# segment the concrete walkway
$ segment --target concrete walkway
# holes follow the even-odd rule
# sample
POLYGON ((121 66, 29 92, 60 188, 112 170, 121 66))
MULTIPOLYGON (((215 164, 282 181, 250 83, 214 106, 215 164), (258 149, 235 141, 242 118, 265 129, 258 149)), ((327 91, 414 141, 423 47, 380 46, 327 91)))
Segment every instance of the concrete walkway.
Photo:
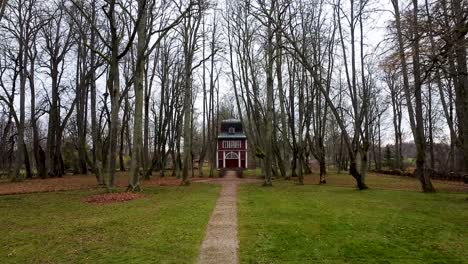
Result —
POLYGON ((221 184, 222 188, 218 199, 208 224, 205 238, 202 244, 200 254, 198 260, 198 264, 220 264, 238 264, 238 248, 239 246, 237 232, 237 185, 241 182, 253 182, 259 180, 245 179, 240 179, 236 177, 236 171, 228 171, 224 178, 217 178, 202 180, 202 182, 215 183, 221 184))

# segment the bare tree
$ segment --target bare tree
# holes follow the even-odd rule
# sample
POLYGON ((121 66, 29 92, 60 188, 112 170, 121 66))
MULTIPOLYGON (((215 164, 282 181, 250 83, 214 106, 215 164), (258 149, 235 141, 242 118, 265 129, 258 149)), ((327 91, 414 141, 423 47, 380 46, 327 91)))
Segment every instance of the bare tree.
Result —
POLYGON ((435 190, 431 182, 429 177, 425 172, 425 166, 424 168, 426 145, 424 131, 423 121, 421 89, 422 84, 420 75, 419 52, 419 44, 420 34, 418 31, 418 4, 417 0, 413 0, 412 29, 413 37, 412 46, 413 72, 414 82, 413 95, 409 86, 409 82, 407 64, 402 33, 400 12, 398 0, 391 0, 394 8, 395 20, 397 31, 398 46, 400 62, 402 67, 403 83, 404 90, 411 128, 417 149, 416 165, 416 169, 415 173, 420 181, 424 192, 434 192, 435 190), (411 96, 414 95, 414 106, 411 96))
POLYGON ((402 149, 402 135, 403 103, 404 97, 402 88, 400 82, 400 76, 397 71, 397 66, 396 62, 390 59, 384 67, 384 80, 388 87, 392 109, 393 122, 394 134, 394 154, 395 160, 393 165, 395 169, 403 170, 402 149))
POLYGON ((35 6, 35 1, 27 1, 19 0, 17 1, 10 1, 8 8, 2 5, 2 12, 7 12, 7 17, 2 27, 11 37, 16 42, 16 46, 11 47, 12 51, 8 57, 14 62, 12 84, 12 88, 9 92, 5 85, 2 85, 5 96, 1 96, 0 99, 9 106, 11 114, 15 120, 17 131, 17 154, 15 158, 15 169, 11 180, 20 182, 23 178, 21 171, 24 163, 26 171, 26 177, 31 179, 32 175, 27 149, 25 142, 25 118, 26 112, 25 107, 27 82, 32 80, 28 71, 34 68, 34 61, 37 55, 32 55, 38 30, 43 25, 39 20, 38 10, 35 6), (15 110, 14 100, 16 89, 16 84, 17 80, 19 85, 19 113, 15 110))
MULTIPOLYGON (((61 99, 65 97, 66 91, 62 81, 65 71, 65 57, 69 52, 73 44, 73 30, 70 25, 66 23, 65 18, 64 1, 60 1, 57 7, 52 9, 48 15, 48 23, 41 29, 41 35, 44 40, 44 44, 43 48, 46 58, 42 62, 42 67, 47 68, 47 73, 51 80, 51 93, 48 97, 50 106, 49 113, 48 131, 46 152, 47 162, 47 168, 49 176, 62 176, 64 173, 61 154, 61 145, 63 129, 68 119, 61 120, 61 99), (68 26, 67 32, 62 30, 68 26)), ((73 107, 68 110, 71 112, 73 107)))

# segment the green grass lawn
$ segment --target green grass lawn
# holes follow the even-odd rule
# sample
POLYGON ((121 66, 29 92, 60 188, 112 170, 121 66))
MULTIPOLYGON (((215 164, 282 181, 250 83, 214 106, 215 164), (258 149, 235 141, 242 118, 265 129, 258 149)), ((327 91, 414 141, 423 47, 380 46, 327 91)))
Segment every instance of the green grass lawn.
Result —
POLYGON ((262 172, 261 168, 256 168, 252 169, 248 169, 244 170, 243 175, 244 177, 249 178, 257 178, 262 176, 262 172))
POLYGON ((99 191, 74 191, 50 193, 0 196, 0 263, 194 263, 198 255, 200 245, 204 237, 204 232, 219 192, 219 186, 203 184, 194 184, 188 187, 171 187, 145 188, 145 198, 127 202, 104 205, 95 205, 83 203, 80 199, 99 191))
POLYGON ((348 188, 310 185, 306 186, 291 185, 291 183, 275 182, 275 186, 266 188, 255 185, 244 185, 239 187, 238 202, 240 250, 240 263, 468 263, 468 202, 466 194, 453 194, 445 193, 427 194, 410 191, 376 190, 359 191, 348 188))

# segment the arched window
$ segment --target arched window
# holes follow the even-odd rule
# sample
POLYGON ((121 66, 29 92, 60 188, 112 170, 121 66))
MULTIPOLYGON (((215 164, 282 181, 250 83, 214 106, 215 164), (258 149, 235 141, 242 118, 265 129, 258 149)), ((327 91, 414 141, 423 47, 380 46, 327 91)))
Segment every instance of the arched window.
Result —
POLYGON ((238 159, 239 157, 237 153, 233 152, 228 152, 227 154, 226 152, 225 159, 238 159))
POLYGON ((234 127, 230 127, 229 129, 229 133, 232 134, 236 133, 235 132, 235 128, 234 127))

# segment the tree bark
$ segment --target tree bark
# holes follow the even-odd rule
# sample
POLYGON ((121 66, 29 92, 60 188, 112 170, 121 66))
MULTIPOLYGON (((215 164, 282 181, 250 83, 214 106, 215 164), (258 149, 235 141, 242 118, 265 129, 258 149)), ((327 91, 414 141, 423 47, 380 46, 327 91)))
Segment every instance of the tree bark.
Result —
MULTIPOLYGON (((142 141, 143 131, 142 127, 143 123, 143 110, 144 88, 145 59, 146 31, 147 12, 144 10, 137 26, 138 41, 137 44, 137 59, 135 71, 135 81, 134 85, 135 93, 135 108, 133 134, 133 154, 131 164, 131 178, 129 183, 128 190, 134 191, 138 191, 141 189, 140 184, 140 173, 143 151, 143 143, 142 141)), ((138 0, 138 6, 139 10, 144 9, 146 0, 138 0)))

